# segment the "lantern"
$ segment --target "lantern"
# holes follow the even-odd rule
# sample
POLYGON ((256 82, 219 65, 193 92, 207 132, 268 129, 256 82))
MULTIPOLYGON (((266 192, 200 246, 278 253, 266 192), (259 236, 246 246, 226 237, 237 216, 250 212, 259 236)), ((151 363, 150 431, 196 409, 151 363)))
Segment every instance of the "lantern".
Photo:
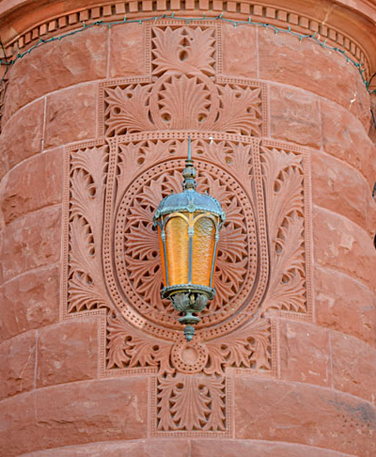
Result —
POLYGON ((163 199, 156 210, 154 217, 154 223, 157 227, 161 254, 164 286, 162 293, 162 298, 169 298, 176 310, 185 314, 178 321, 185 326, 184 331, 187 341, 192 340, 195 330, 193 326, 201 320, 196 314, 204 309, 208 301, 214 298, 215 294, 214 283, 215 267, 220 230, 225 220, 225 215, 218 200, 206 194, 196 192, 196 173, 191 156, 191 141, 189 137, 188 156, 183 174, 183 192, 176 194, 172 194, 163 199))

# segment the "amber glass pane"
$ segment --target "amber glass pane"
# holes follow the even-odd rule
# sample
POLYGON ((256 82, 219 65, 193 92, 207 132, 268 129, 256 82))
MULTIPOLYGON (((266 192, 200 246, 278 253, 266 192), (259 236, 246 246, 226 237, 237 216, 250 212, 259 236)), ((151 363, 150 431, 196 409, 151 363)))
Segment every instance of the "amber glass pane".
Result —
POLYGON ((213 257, 215 238, 215 227, 213 221, 206 217, 201 217, 195 224, 194 229, 195 231, 193 239, 193 260, 192 279, 192 283, 206 286, 210 286, 210 276, 213 257))
POLYGON ((188 283, 189 248, 188 225, 184 219, 180 217, 173 217, 167 222, 165 232, 166 230, 166 241, 167 255, 169 279, 169 286, 184 284, 188 283))
POLYGON ((165 261, 164 253, 163 244, 161 237, 161 230, 159 226, 158 227, 158 233, 160 252, 161 258, 161 262, 163 277, 163 285, 165 286, 167 285, 166 280, 165 261))

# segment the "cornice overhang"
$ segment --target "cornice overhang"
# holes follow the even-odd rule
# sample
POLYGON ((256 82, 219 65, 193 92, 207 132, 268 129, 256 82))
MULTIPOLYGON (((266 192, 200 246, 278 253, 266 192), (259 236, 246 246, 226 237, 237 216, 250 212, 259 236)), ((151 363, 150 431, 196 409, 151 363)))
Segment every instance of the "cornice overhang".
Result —
POLYGON ((232 1, 216 0, 150 0, 121 2, 117 1, 81 0, 68 1, 56 0, 1 0, 0 5, 0 35, 8 56, 15 55, 28 49, 42 39, 58 35, 82 26, 83 20, 87 23, 103 20, 109 21, 122 18, 126 15, 128 19, 155 16, 179 11, 179 16, 200 17, 205 13, 208 18, 223 13, 226 18, 237 20, 246 20, 251 16, 253 21, 272 24, 282 28, 289 28, 300 33, 312 34, 316 32, 318 36, 329 44, 343 50, 353 59, 362 65, 366 79, 376 71, 376 0, 262 0, 255 2, 247 0, 232 1))

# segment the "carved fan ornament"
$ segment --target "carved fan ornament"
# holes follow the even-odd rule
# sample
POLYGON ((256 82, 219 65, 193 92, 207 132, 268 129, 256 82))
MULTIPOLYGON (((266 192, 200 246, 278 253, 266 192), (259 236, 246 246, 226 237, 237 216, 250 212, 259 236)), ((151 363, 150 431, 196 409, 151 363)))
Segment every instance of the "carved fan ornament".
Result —
POLYGON ((188 26, 170 21, 157 26, 144 25, 145 39, 148 44, 150 76, 108 81, 100 85, 101 123, 105 139, 69 147, 66 154, 65 236, 64 247, 66 266, 63 273, 63 316, 71 317, 84 311, 105 313, 106 325, 103 331, 102 376, 142 373, 152 377, 150 424, 152 434, 190 434, 204 436, 231 436, 231 371, 276 375, 276 327, 273 316, 282 311, 294 318, 310 318, 310 297, 308 192, 306 152, 300 148, 266 139, 266 88, 258 81, 230 79, 219 74, 221 56, 220 27, 208 21, 188 26), (228 220, 221 232, 215 283, 217 295, 205 310, 193 341, 188 344, 184 339, 178 313, 167 300, 161 300, 162 276, 157 233, 153 226, 153 214, 160 201, 172 191, 181 192, 181 174, 186 156, 188 134, 192 135, 192 153, 198 173, 198 191, 207 192, 220 201, 228 220))

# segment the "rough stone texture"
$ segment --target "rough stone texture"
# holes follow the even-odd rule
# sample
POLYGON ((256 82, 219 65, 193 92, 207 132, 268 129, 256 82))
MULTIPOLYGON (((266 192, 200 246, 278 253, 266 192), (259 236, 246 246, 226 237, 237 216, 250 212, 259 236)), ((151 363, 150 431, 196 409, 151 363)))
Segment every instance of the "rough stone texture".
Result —
POLYGON ((138 439, 146 436, 147 424, 147 397, 145 393, 147 386, 147 379, 133 377, 125 379, 109 379, 98 381, 79 382, 65 385, 41 389, 5 400, 0 405, 0 448, 3 452, 2 457, 11 457, 28 452, 56 447, 81 444, 98 441, 138 439))
POLYGON ((169 457, 172 455, 187 457, 193 456, 190 451, 190 444, 185 440, 163 441, 154 439, 149 441, 145 440, 112 442, 108 443, 104 442, 71 447, 65 449, 63 448, 56 449, 38 452, 33 452, 29 454, 24 454, 23 457, 88 457, 124 457, 128 456, 135 457, 155 457, 156 453, 160 457, 169 457))
POLYGON ((234 75, 247 78, 258 78, 256 37, 257 29, 250 27, 242 27, 234 28, 234 26, 230 24, 224 24, 222 29, 223 49, 223 66, 222 70, 225 75, 234 75))
POLYGON ((4 457, 11 457, 16 456, 26 451, 35 449, 36 443, 38 442, 38 427, 35 419, 36 415, 35 404, 35 392, 30 392, 10 398, 0 402, 0 448, 4 457))
POLYGON ((336 159, 327 154, 316 151, 312 151, 312 199, 315 204, 345 216, 372 234, 374 234, 376 223, 376 204, 372 197, 368 184, 362 175, 342 161, 336 159))
POLYGON ((275 443, 266 441, 236 440, 217 440, 208 442, 204 440, 193 440, 191 446, 191 457, 264 457, 345 457, 350 455, 326 449, 321 449, 309 446, 286 443, 275 443))
POLYGON ((5 110, 3 119, 5 123, 19 108, 44 95, 53 91, 82 82, 106 77, 107 55, 107 29, 103 27, 97 27, 67 38, 62 41, 44 45, 33 51, 32 55, 28 55, 14 65, 10 74, 5 103, 5 110))
POLYGON ((376 380, 376 349, 367 344, 347 335, 335 332, 331 332, 331 341, 333 364, 333 382, 334 388, 345 391, 364 398, 374 404, 376 399, 375 378, 376 380))
POLYGON ((96 97, 97 89, 94 84, 84 84, 68 89, 62 90, 47 97, 46 119, 45 148, 55 147, 76 141, 95 138, 96 130, 96 97))
POLYGON ((360 280, 372 290, 375 291, 376 287, 375 281, 376 253, 371 236, 367 235, 365 231, 349 220, 337 214, 319 207, 315 206, 313 216, 313 225, 314 243, 315 249, 314 254, 315 260, 319 265, 326 266, 342 271, 360 280))
POLYGON ((5 283, 0 289, 0 341, 4 340, 23 332, 57 322, 58 316, 59 294, 59 266, 52 265, 29 272, 5 283))
POLYGON ((134 24, 120 25, 111 29, 110 36, 109 67, 110 77, 125 77, 146 74, 144 51, 143 32, 143 28, 137 23, 134 24))
POLYGON ((72 320, 42 329, 39 332, 37 356, 38 362, 36 386, 41 387, 82 380, 95 378, 97 374, 98 344, 98 332, 97 325, 98 321, 96 317, 80 320, 72 320))
POLYGON ((354 110, 352 107, 354 98, 350 101, 351 105, 349 111, 354 114, 362 123, 367 133, 372 123, 372 116, 370 112, 370 106, 371 108, 370 100, 370 96, 364 83, 361 77, 359 72, 355 71, 355 85, 354 92, 355 102, 354 110))
POLYGON ((272 137, 278 139, 296 143, 306 146, 321 147, 321 133, 319 107, 319 102, 317 97, 306 91, 280 85, 272 85, 271 83, 269 92, 270 96, 271 111, 270 116, 270 129, 272 137))
POLYGON ((330 386, 331 380, 329 338, 326 330, 310 324, 285 320, 280 320, 280 354, 281 374, 282 378, 291 380, 298 381, 326 386, 330 386))
POLYGON ((11 168, 23 160, 41 151, 42 146, 43 132, 44 104, 44 100, 40 100, 26 107, 16 114, 12 120, 3 126, 2 132, 0 138, 0 178, 11 168))
POLYGON ((0 195, 0 207, 3 213, 4 221, 7 224, 16 218, 28 213, 49 205, 53 205, 61 202, 62 196, 63 160, 63 152, 60 148, 43 154, 39 154, 20 164, 17 168, 10 171, 5 177, 3 181, 3 191, 0 195))
POLYGON ((15 337, 0 344, 0 399, 33 389, 34 388, 35 380, 36 344, 36 332, 32 331, 15 337))
POLYGON ((4 231, 4 238, 3 245, 0 255, 2 260, 1 264, 3 281, 7 281, 16 276, 29 270, 49 264, 56 263, 60 256, 61 222, 61 210, 60 206, 54 206, 45 208, 27 215, 14 221, 8 225, 4 231))
POLYGON ((376 148, 368 136, 360 121, 345 109, 335 103, 321 99, 322 132, 323 138, 323 147, 326 152, 336 157, 345 161, 360 171, 366 177, 371 190, 375 181, 376 171, 376 163, 375 159, 376 153, 376 148))
POLYGON ((308 384, 287 382, 255 378, 239 377, 235 379, 236 438, 245 439, 258 439, 299 443, 336 450, 340 452, 371 457, 376 453, 376 442, 374 438, 376 431, 376 410, 369 403, 347 394, 339 393, 323 387, 315 387, 308 384))
POLYGON ((347 63, 344 57, 335 53, 325 52, 312 41, 304 40, 300 43, 298 38, 288 34, 275 34, 271 29, 260 29, 258 34, 259 52, 259 65, 260 78, 300 87, 301 88, 315 93, 338 103, 356 115, 359 114, 358 102, 354 96, 356 84, 356 70, 353 65, 347 63))
POLYGON ((374 345, 376 342, 376 296, 370 290, 357 280, 345 274, 328 268, 316 267, 314 271, 315 295, 315 310, 317 323, 322 326, 328 327, 356 337, 374 345), (336 287, 332 287, 334 283, 336 287))
POLYGON ((22 457, 112 457, 153 457, 157 454, 162 457, 169 457, 173 455, 185 457, 291 457, 334 457, 352 457, 348 454, 301 445, 286 443, 274 443, 265 441, 237 440, 193 440, 189 441, 181 440, 165 441, 153 439, 153 440, 142 440, 126 442, 96 443, 84 445, 23 454, 22 457))

